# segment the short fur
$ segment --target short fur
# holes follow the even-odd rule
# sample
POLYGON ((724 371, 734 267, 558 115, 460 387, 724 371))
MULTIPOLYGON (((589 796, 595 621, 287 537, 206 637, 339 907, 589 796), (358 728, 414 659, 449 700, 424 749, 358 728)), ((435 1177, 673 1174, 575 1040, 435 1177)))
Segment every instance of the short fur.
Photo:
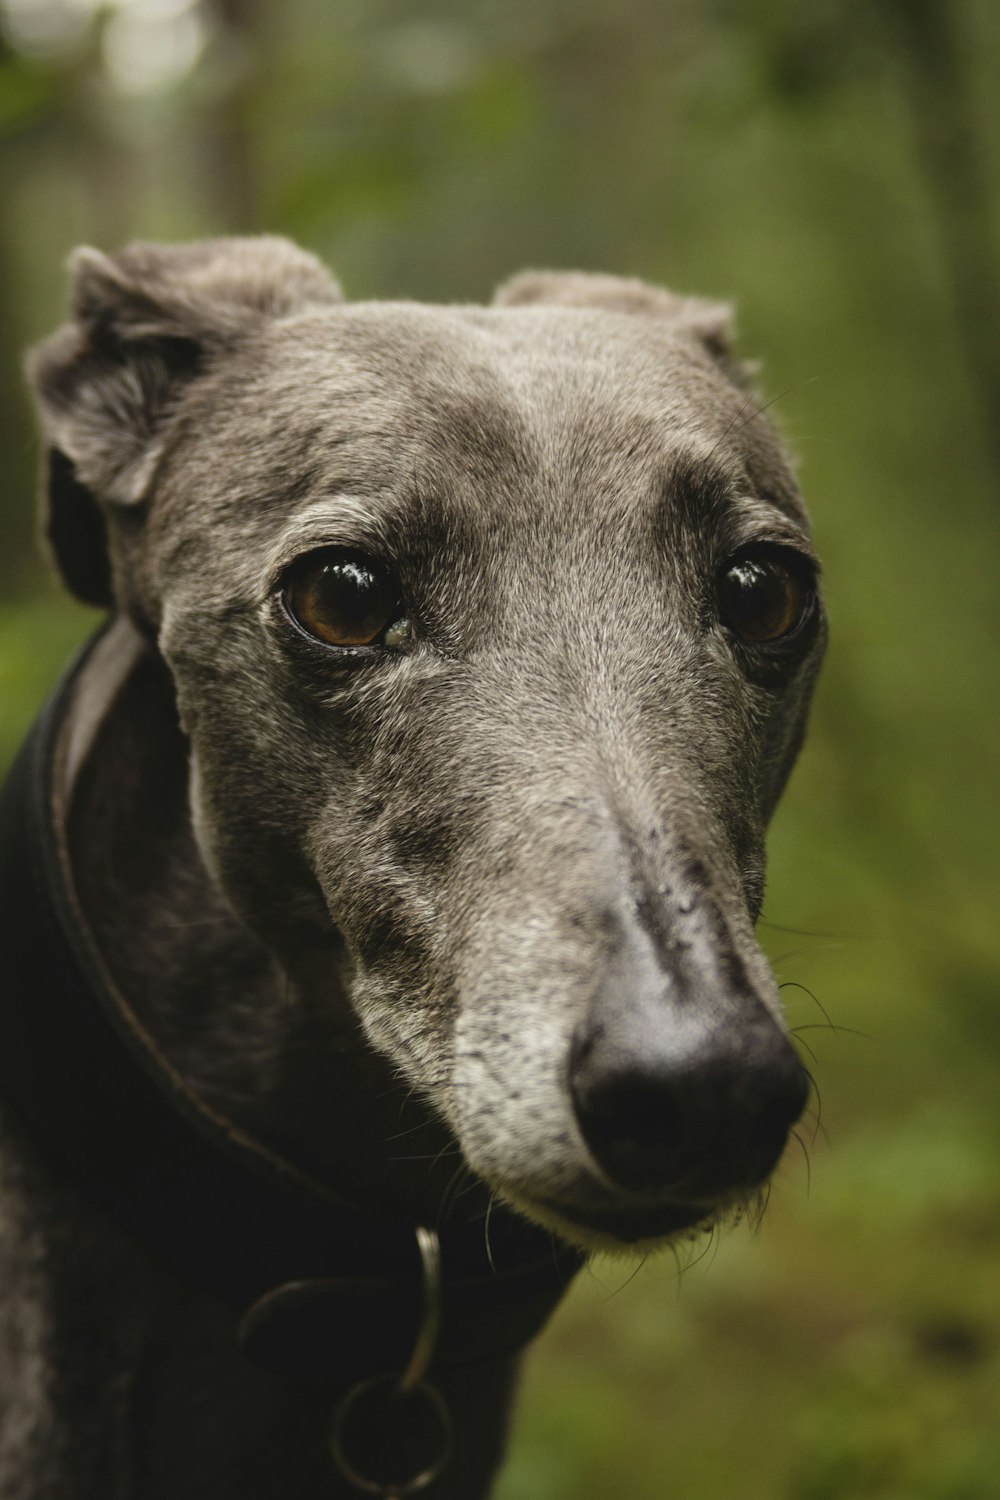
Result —
MULTIPOLYGON (((214 1105, 366 1204, 392 1202, 416 1217, 440 1210, 458 1167, 471 1185, 455 1211, 484 1215, 491 1193, 585 1246, 658 1242, 693 1220, 667 1182, 642 1191, 617 1184, 590 1150, 573 1096, 577 1039, 627 1035, 638 1053, 671 1059, 725 1037, 748 1074, 781 1026, 777 989, 752 932, 763 894, 763 834, 801 740, 824 630, 777 656, 739 649, 718 622, 714 582, 729 556, 755 540, 810 552, 805 512, 786 458, 731 355, 728 309, 613 277, 528 272, 501 288, 492 307, 349 304, 316 260, 279 239, 76 253, 72 321, 30 360, 49 460, 48 537, 70 587, 121 616, 81 690, 77 717, 93 726, 71 757, 70 840, 80 897, 106 963, 175 1067, 214 1105), (276 590, 294 558, 331 544, 378 556, 398 575, 416 629, 413 647, 345 665, 289 625, 276 590), (151 640, 166 666, 141 680, 119 666, 151 640)), ((274 1397, 233 1351, 227 1315, 188 1293, 48 1174, 11 1122, 4 1137, 0 1328, 0 1497, 135 1500, 340 1495, 303 1438, 312 1415, 274 1397)), ((467 1440, 456 1468, 428 1493, 443 1500, 484 1496, 499 1455, 511 1373, 506 1366, 461 1383, 452 1396, 467 1440)), ((695 1203, 702 1220, 729 1209, 754 1185, 739 1174, 695 1203)))

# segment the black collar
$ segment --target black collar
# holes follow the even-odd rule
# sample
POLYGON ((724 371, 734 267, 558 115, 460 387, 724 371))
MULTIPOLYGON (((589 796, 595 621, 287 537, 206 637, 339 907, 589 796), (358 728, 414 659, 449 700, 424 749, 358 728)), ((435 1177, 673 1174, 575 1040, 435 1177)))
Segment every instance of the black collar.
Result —
MULTIPOLYGON (((156 1258, 171 1265, 189 1284, 230 1304, 242 1320, 246 1350, 255 1361, 285 1374, 354 1378, 406 1365, 421 1320, 424 1294, 414 1225, 368 1217, 207 1110, 174 1075, 103 974, 77 908, 56 815, 56 753, 71 694, 95 639, 70 668, 22 748, 0 796, 0 926, 6 979, 0 1021, 0 1086, 55 1169, 106 1210, 156 1258)), ((448 1366, 501 1357, 522 1347, 539 1331, 581 1263, 582 1255, 501 1208, 491 1215, 488 1247, 482 1224, 442 1229, 443 1319, 435 1365, 448 1366)))

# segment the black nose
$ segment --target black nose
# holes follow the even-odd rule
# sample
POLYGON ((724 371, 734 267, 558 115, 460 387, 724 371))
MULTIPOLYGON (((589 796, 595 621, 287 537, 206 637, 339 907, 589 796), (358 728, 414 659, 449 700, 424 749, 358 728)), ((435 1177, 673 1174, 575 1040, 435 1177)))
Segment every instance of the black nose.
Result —
POLYGON ((628 1029, 592 1023, 577 1039, 570 1062, 570 1088, 577 1119, 588 1148, 607 1176, 618 1186, 639 1192, 668 1194, 689 1201, 709 1200, 760 1184, 777 1163, 791 1128, 805 1106, 809 1080, 789 1041, 768 1014, 712 1028, 667 1014, 653 1035, 637 1036, 628 1029))

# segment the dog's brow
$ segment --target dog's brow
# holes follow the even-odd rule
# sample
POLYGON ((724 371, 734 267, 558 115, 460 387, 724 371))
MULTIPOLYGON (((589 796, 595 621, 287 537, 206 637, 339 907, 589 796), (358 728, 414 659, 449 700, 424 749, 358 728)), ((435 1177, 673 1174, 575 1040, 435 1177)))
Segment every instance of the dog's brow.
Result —
POLYGON ((725 537, 727 545, 735 549, 754 541, 767 541, 799 547, 813 554, 807 527, 775 499, 756 490, 749 474, 740 464, 722 461, 713 453, 685 452, 674 455, 665 467, 660 489, 665 501, 660 503, 696 531, 725 537))
POLYGON ((769 499, 745 491, 733 496, 729 521, 728 540, 734 549, 756 542, 770 542, 780 545, 793 546, 807 553, 818 566, 810 538, 805 528, 769 499))
POLYGON ((381 552, 386 548, 388 540, 385 518, 375 500, 350 494, 337 494, 317 501, 297 513, 282 530, 265 561, 261 576, 262 589, 266 592, 285 568, 301 553, 326 546, 336 546, 365 551, 381 552))

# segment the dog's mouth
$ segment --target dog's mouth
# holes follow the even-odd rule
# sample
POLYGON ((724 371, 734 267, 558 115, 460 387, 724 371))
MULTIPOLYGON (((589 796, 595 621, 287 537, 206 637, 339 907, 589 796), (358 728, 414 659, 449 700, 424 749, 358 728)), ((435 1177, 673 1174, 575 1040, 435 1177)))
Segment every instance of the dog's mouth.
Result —
POLYGON ((676 1201, 660 1201, 655 1203, 585 1204, 552 1198, 527 1198, 507 1188, 502 1194, 516 1210, 582 1249, 607 1252, 639 1252, 664 1247, 679 1239, 708 1228, 717 1221, 724 1206, 676 1201))
POLYGON ((672 1203, 647 1207, 583 1208, 547 1200, 543 1205, 546 1210, 576 1229, 581 1238, 606 1248, 610 1245, 634 1248, 658 1242, 666 1242, 687 1231, 703 1226, 715 1216, 704 1204, 672 1203))

